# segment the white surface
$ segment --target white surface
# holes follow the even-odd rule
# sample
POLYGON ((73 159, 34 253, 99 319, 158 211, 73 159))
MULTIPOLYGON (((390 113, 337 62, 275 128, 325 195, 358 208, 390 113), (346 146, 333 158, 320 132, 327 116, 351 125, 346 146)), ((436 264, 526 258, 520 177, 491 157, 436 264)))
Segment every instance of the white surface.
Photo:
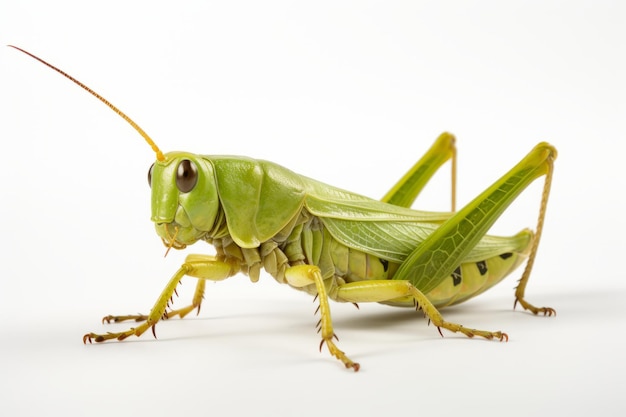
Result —
MULTIPOLYGON (((22 46, 68 71, 123 109, 149 132, 162 149, 247 155, 276 161, 306 175, 375 197, 382 195, 444 129, 456 134, 459 141, 459 202, 466 202, 544 139, 560 149, 544 237, 528 292, 529 300, 557 308, 557 318, 537 318, 512 309, 514 276, 481 298, 444 312, 447 318, 474 327, 508 331, 510 343, 483 342, 447 334, 444 340, 414 312, 375 305, 331 305, 341 347, 363 366, 358 375, 345 370, 325 352, 318 353, 311 299, 265 277, 255 286, 242 277, 210 286, 200 318, 158 324, 158 342, 148 336, 122 343, 82 346, 81 337, 86 331, 106 331, 98 321, 103 314, 147 311, 186 253, 165 253, 149 222, 149 192, 145 176, 154 156, 131 128, 88 95, 45 67, 9 48, 0 48, 0 116, 3 249, 0 253, 0 402, 3 415, 187 415, 399 415, 405 413, 427 416, 479 411, 487 415, 623 414, 625 273, 623 268, 625 103, 624 7, 618 2, 530 2, 516 7, 488 1, 472 7, 462 2, 331 2, 302 7, 291 2, 193 2, 183 5, 154 2, 109 2, 96 7, 77 2, 24 2, 0 7, 0 42, 22 46)), ((497 234, 534 226, 540 187, 537 183, 496 224, 497 234)), ((446 210, 449 178, 445 168, 420 200, 419 208, 446 210)), ((194 282, 187 280, 177 306, 187 302, 194 282)), ((209 249, 199 245, 189 251, 203 252, 209 249)))

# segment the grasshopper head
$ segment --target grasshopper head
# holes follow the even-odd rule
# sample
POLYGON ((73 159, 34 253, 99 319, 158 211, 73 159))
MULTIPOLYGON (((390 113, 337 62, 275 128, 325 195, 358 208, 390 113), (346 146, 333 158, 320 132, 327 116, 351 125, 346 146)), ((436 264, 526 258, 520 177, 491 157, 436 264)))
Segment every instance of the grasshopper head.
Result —
POLYGON ((219 207, 215 178, 211 164, 200 156, 178 152, 163 154, 156 144, 139 125, 118 108, 81 82, 65 72, 42 59, 18 47, 9 45, 37 60, 75 83, 107 106, 126 121, 140 134, 155 153, 157 160, 150 169, 149 180, 152 190, 152 220, 155 224, 157 232, 168 247, 182 248, 197 241, 209 231, 215 222, 219 207))
POLYGON ((187 245, 192 244, 207 234, 214 226, 219 208, 218 193, 213 168, 210 162, 198 155, 180 152, 171 152, 166 154, 163 160, 157 160, 151 167, 148 174, 148 178, 152 191, 151 205, 152 209, 151 218, 155 225, 157 233, 163 240, 166 246, 181 249, 187 245))

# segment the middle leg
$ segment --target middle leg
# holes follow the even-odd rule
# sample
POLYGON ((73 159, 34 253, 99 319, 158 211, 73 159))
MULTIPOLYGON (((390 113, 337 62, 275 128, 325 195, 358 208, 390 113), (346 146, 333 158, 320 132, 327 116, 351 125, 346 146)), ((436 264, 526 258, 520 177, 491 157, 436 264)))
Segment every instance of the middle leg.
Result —
POLYGON ((354 362, 349 358, 335 344, 333 339, 337 339, 333 329, 327 292, 324 283, 319 267, 312 265, 299 265, 288 268, 285 273, 285 277, 288 283, 295 287, 304 287, 315 283, 317 294, 317 298, 319 302, 319 312, 321 316, 318 326, 323 340, 320 344, 320 350, 325 342, 332 356, 336 357, 348 368, 353 368, 355 372, 361 368, 359 364, 354 362))

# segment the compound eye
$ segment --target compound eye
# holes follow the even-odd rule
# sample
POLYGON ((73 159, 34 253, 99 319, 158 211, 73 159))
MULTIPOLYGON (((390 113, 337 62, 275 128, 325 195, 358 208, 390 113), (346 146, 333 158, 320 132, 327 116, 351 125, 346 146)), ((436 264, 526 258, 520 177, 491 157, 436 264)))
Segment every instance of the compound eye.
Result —
POLYGON ((192 161, 185 159, 179 163, 177 170, 176 183, 179 190, 183 193, 189 192, 193 189, 197 182, 198 178, 198 174, 196 166, 192 161))
POLYGON ((150 167, 149 169, 147 179, 148 177, 148 183, 151 188, 152 173, 154 168, 154 162, 150 167))

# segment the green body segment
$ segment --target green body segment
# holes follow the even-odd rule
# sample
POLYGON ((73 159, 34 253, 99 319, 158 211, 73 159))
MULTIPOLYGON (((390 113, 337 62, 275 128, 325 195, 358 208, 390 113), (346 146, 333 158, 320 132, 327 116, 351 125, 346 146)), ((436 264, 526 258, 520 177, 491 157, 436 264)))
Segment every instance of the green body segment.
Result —
MULTIPOLYGON (((330 296, 337 301, 345 301, 333 296, 332 289, 346 283, 368 280, 397 279, 403 264, 451 218, 451 213, 422 212, 372 199, 309 179, 273 163, 241 157, 203 156, 179 152, 167 153, 164 162, 157 162, 151 172, 153 188, 152 217, 158 233, 166 243, 178 249, 202 239, 215 245, 223 256, 239 260, 243 271, 251 273, 253 280, 258 279, 258 271, 262 266, 280 282, 284 282, 284 269, 301 263, 319 266, 330 296), (198 183, 189 193, 174 192, 176 185, 174 171, 182 160, 190 160, 199 168, 198 183)), ((458 303, 481 293, 501 280, 523 261, 533 237, 530 230, 511 237, 482 236, 466 248, 462 260, 440 273, 426 276, 416 272, 401 278, 408 280, 438 307, 458 303)), ((413 305, 413 299, 409 298, 384 301, 396 305, 413 305)), ((312 294, 316 293, 315 285, 298 288, 312 294)))

